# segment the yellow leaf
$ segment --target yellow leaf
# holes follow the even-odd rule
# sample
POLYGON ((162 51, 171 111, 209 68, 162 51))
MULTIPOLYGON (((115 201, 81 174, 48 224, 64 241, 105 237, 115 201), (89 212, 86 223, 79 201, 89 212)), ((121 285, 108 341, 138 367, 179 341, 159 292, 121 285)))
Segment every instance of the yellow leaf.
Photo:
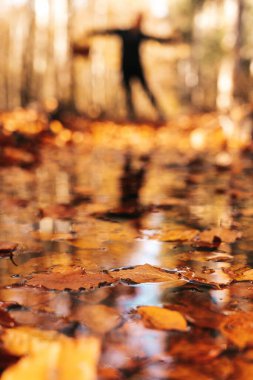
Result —
POLYGON ((182 230, 178 229, 180 230, 167 230, 163 231, 159 234, 155 236, 158 240, 166 242, 183 241, 190 241, 192 240, 198 235, 199 231, 197 230, 192 229, 188 230, 182 230))
POLYGON ((99 344, 96 338, 82 338, 77 340, 69 339, 49 343, 47 347, 22 359, 15 365, 6 370, 2 376, 1 380, 24 380, 29 379, 44 380, 48 379, 61 380, 68 380, 72 379, 79 380, 95 380, 97 377, 97 363, 99 355, 99 344))
POLYGON ((59 339, 63 340, 68 339, 54 331, 42 331, 34 328, 24 327, 18 327, 16 328, 8 329, 4 330, 2 337, 3 344, 5 349, 12 354, 18 356, 22 356, 35 353, 47 347, 51 343, 59 339))
POLYGON ((6 370, 0 380, 23 380, 30 379, 43 380, 52 378, 55 380, 68 380, 72 379, 79 380, 96 380, 96 369, 100 348, 99 340, 93 337, 76 339, 69 338, 55 332, 49 331, 41 331, 33 328, 17 327, 19 328, 7 329, 3 332, 2 341, 5 349, 13 355, 22 356, 26 356, 15 365, 6 370))
POLYGON ((159 307, 153 306, 142 306, 137 309, 138 314, 140 314, 144 322, 147 327, 164 330, 172 330, 187 331, 187 323, 184 317, 179 312, 159 307))

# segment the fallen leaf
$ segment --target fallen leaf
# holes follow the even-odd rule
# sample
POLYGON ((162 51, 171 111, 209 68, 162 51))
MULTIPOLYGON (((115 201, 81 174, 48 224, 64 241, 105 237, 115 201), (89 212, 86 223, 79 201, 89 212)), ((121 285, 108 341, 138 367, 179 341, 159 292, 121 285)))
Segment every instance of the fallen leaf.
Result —
POLYGON ((76 211, 71 205, 65 204, 58 204, 51 206, 39 210, 40 216, 44 218, 44 217, 48 217, 56 219, 71 219, 75 216, 76 212, 76 211))
POLYGON ((10 315, 17 325, 35 327, 39 326, 41 329, 52 330, 62 330, 68 327, 69 323, 66 319, 56 314, 52 313, 35 310, 23 309, 24 308, 16 309, 15 308, 9 312, 10 315))
POLYGON ((215 242, 215 239, 220 239, 220 242, 230 243, 234 243, 236 240, 241 238, 242 237, 242 233, 240 231, 227 229, 225 228, 212 228, 214 229, 207 230, 200 233, 197 240, 203 242, 209 243, 211 244, 215 242))
POLYGON ((239 282, 242 281, 253 281, 253 269, 247 269, 249 270, 245 270, 245 272, 239 273, 234 277, 234 280, 239 282))
POLYGON ((91 330, 95 333, 104 334, 118 326, 121 322, 121 318, 118 312, 114 308, 103 305, 86 305, 84 306, 80 306, 70 315, 70 320, 77 321, 84 324, 91 330))
POLYGON ((235 375, 234 379, 244 380, 248 380, 253 378, 253 366, 252 359, 250 359, 250 360, 246 358, 246 360, 245 360, 238 358, 235 362, 235 375))
POLYGON ((3 344, 4 348, 13 355, 20 356, 28 355, 33 354, 39 352, 55 341, 61 339, 68 339, 54 331, 44 331, 33 328, 27 327, 15 327, 17 328, 5 329, 1 337, 3 344))
POLYGON ((165 230, 158 234, 153 236, 152 238, 155 238, 161 241, 167 242, 182 241, 190 241, 194 239, 199 233, 199 231, 197 230, 192 229, 188 230, 182 230, 178 229, 180 230, 165 230))
POLYGON ((186 292, 180 292, 180 289, 176 296, 176 302, 170 303, 172 302, 166 303, 165 307, 168 307, 168 309, 177 311, 181 313, 188 322, 197 327, 217 330, 221 323, 224 319, 224 315, 220 313, 220 310, 217 310, 214 305, 210 300, 208 293, 204 292, 195 291, 193 292, 190 290, 186 292))
POLYGON ((206 363, 215 358, 219 356, 222 352, 226 350, 227 346, 223 341, 219 341, 216 337, 204 336, 206 335, 200 337, 193 332, 192 336, 188 337, 188 339, 184 336, 176 339, 174 343, 170 342, 171 348, 169 352, 170 355, 177 360, 181 360, 193 363, 206 363))
POLYGON ((59 272, 51 272, 47 273, 35 274, 30 279, 26 281, 26 285, 37 287, 43 287, 48 289, 57 290, 63 290, 68 289, 73 290, 88 289, 92 289, 101 286, 111 284, 118 280, 114 278, 107 274, 102 272, 92 273, 87 273, 81 268, 74 268, 76 269, 59 272))
POLYGON ((118 270, 112 270, 108 272, 114 279, 118 279, 135 283, 161 282, 166 282, 171 283, 172 286, 180 286, 185 285, 186 281, 180 279, 179 274, 173 273, 169 273, 162 269, 153 266, 148 264, 143 264, 145 265, 140 265, 135 267, 129 268, 125 268, 118 270))
POLYGON ((1 241, 0 244, 0 254, 5 253, 10 253, 14 251, 15 251, 18 246, 18 244, 17 243, 1 241))
POLYGON ((170 330, 187 331, 187 323, 183 315, 176 311, 174 311, 160 307, 152 306, 142 306, 137 309, 137 313, 141 316, 144 323, 147 327, 164 330, 170 330))
POLYGON ((48 232, 38 231, 33 231, 32 234, 32 236, 36 239, 44 241, 71 241, 75 239, 76 238, 74 234, 70 233, 57 233, 51 232, 53 233, 48 232))
POLYGON ((14 327, 16 324, 15 320, 12 318, 8 311, 5 310, 1 308, 1 304, 0 307, 0 326, 5 327, 14 327))
POLYGON ((188 269, 182 272, 183 277, 189 280, 194 283, 198 283, 208 285, 214 287, 219 287, 223 285, 227 285, 231 283, 232 279, 230 275, 225 271, 226 267, 230 265, 227 263, 219 263, 206 262, 204 266, 202 263, 196 262, 193 269, 188 269))
POLYGON ((51 378, 58 380, 67 380, 72 379, 79 380, 95 380, 97 377, 97 363, 99 355, 99 342, 95 338, 65 339, 64 340, 49 342, 46 347, 42 348, 37 352, 35 352, 22 359, 16 364, 5 371, 1 379, 4 380, 17 380, 30 379, 43 380, 51 378))
POLYGON ((235 345, 239 348, 242 349, 248 346, 253 347, 253 312, 237 312, 226 317, 220 325, 220 330, 223 335, 227 338, 235 345))

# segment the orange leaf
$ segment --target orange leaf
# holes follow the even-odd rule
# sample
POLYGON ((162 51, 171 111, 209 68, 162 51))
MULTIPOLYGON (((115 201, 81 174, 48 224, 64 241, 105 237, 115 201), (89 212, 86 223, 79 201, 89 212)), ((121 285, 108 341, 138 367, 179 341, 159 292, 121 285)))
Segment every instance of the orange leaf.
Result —
POLYGON ((233 343, 241 349, 242 349, 248 346, 253 346, 253 312, 238 312, 229 316, 221 323, 220 328, 221 333, 226 337, 233 343))
POLYGON ((152 328, 164 330, 172 330, 187 331, 187 323, 184 317, 179 312, 166 309, 160 307, 152 306, 142 306, 137 309, 138 314, 140 314, 145 325, 152 328))

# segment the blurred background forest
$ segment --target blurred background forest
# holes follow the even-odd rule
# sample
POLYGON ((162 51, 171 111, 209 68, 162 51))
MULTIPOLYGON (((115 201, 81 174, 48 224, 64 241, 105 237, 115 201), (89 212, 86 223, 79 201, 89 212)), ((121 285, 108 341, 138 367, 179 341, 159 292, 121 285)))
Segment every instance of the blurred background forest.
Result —
MULTIPOLYGON (((217 109, 225 111, 235 104, 251 103, 253 94, 253 4, 251 0, 86 0, 1 0, 0 27, 0 110, 10 109, 36 102, 49 110, 59 104, 68 109, 79 112, 93 118, 102 117, 118 119, 124 117, 126 113, 123 89, 121 85, 120 56, 120 40, 116 37, 98 36, 89 40, 88 33, 93 30, 116 27, 120 28, 129 27, 138 13, 143 11, 145 18, 143 28, 146 33, 164 38, 176 31, 181 35, 181 43, 169 46, 152 41, 143 44, 142 53, 147 78, 168 118, 189 111, 211 111, 217 109), (87 57, 73 56, 72 45, 89 46, 89 53, 87 57)), ((134 97, 139 117, 155 118, 154 111, 137 83, 134 89, 134 97)))

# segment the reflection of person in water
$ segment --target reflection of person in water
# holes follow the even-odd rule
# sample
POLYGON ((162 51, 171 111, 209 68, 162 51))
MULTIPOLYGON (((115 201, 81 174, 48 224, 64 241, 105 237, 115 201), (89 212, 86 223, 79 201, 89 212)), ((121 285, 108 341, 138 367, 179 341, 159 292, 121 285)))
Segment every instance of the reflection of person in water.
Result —
POLYGON ((122 42, 122 61, 121 66, 123 77, 123 84, 126 91, 126 95, 128 112, 130 117, 134 117, 134 109, 133 105, 131 83, 133 79, 137 79, 141 84, 152 104, 157 111, 160 118, 163 119, 163 113, 159 106, 155 97, 147 82, 144 71, 141 59, 140 48, 143 41, 150 40, 154 40, 163 43, 171 43, 179 41, 175 38, 168 38, 164 39, 151 36, 144 34, 141 30, 141 26, 143 17, 139 14, 134 24, 130 29, 111 29, 93 32, 89 35, 115 35, 119 36, 122 42))

